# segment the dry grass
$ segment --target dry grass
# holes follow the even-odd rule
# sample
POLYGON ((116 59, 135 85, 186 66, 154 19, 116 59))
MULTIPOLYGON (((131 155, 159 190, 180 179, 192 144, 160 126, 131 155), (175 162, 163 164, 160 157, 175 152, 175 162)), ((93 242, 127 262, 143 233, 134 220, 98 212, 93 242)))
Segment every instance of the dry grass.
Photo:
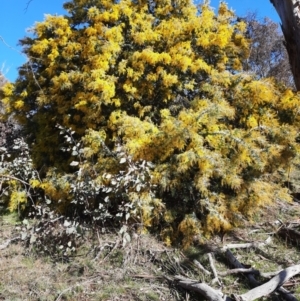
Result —
MULTIPOLYGON (((69 262, 38 255, 31 249, 25 248, 21 242, 12 243, 6 248, 0 250, 0 300, 51 300, 55 301, 62 300, 139 300, 144 301, 157 300, 199 300, 199 296, 175 286, 171 279, 175 274, 211 283, 212 278, 204 275, 192 262, 195 258, 204 265, 207 270, 211 270, 207 256, 207 250, 203 245, 191 247, 183 254, 180 250, 168 248, 153 237, 148 235, 132 235, 132 241, 124 247, 119 235, 109 233, 99 234, 90 232, 85 235, 84 243, 78 250, 76 256, 70 258, 69 262)), ((300 211, 298 204, 285 205, 281 204, 279 212, 273 208, 266 208, 264 216, 257 215, 257 224, 242 229, 238 229, 223 237, 223 244, 256 241, 264 241, 267 237, 272 236, 272 243, 266 247, 258 249, 237 249, 232 251, 240 262, 251 266, 264 272, 275 271, 300 262, 299 248, 280 238, 274 233, 279 226, 278 217, 283 221, 297 219, 300 211)), ((245 292, 250 289, 246 279, 241 275, 233 275, 220 278, 223 284, 222 291, 228 294, 245 292)), ((0 221, 0 245, 8 239, 14 237, 15 225, 15 219, 11 216, 1 216, 0 221)), ((228 271, 228 264, 220 255, 215 255, 215 264, 218 271, 228 271)), ((294 291, 296 297, 300 298, 300 290, 299 279, 294 279, 289 282, 288 289, 294 291)), ((205 245, 222 246, 221 238, 216 236, 205 245)))
MULTIPOLYGON (((119 236, 110 234, 94 235, 90 233, 85 240, 85 244, 80 247, 75 257, 71 257, 69 262, 61 262, 48 257, 42 257, 35 254, 34 250, 28 251, 20 242, 12 244, 0 251, 0 300, 92 300, 175 300, 166 281, 161 281, 159 277, 160 272, 155 261, 165 252, 176 252, 169 250, 151 236, 137 236, 128 246, 123 246, 119 236), (158 275, 152 279, 145 279, 139 275, 158 275)), ((0 244, 13 236, 14 228, 14 220, 9 217, 2 216, 0 224, 0 244)))

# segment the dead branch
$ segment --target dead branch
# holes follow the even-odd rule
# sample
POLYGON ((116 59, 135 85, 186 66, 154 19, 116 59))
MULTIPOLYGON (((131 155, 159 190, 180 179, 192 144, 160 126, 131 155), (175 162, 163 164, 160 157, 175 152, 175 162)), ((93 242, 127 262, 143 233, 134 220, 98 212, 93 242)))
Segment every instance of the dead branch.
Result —
MULTIPOLYGON (((232 251, 228 250, 225 252, 225 256, 229 261, 235 268, 244 268, 244 267, 235 257, 231 252, 232 251)), ((277 286, 278 287, 277 290, 282 296, 285 300, 290 301, 298 301, 289 291, 281 287, 277 286)), ((250 273, 245 275, 250 283, 252 287, 258 287, 262 284, 256 280, 253 274, 250 273)))
POLYGON ((193 259, 193 262, 197 268, 203 272, 207 275, 210 276, 211 274, 211 272, 205 269, 201 263, 195 259, 194 261, 193 259))
POLYGON ((229 249, 247 248, 257 248, 270 244, 271 240, 271 239, 270 235, 264 242, 260 242, 260 243, 255 242, 239 244, 228 244, 222 247, 221 250, 222 251, 224 252, 229 249))
MULTIPOLYGON (((115 244, 111 250, 99 263, 101 263, 101 264, 105 262, 114 251, 119 245, 120 241, 120 239, 117 239, 117 240, 115 244)), ((94 260, 98 259, 99 256, 97 256, 94 260)), ((104 245, 107 246, 107 245, 108 244, 104 245)), ((101 249, 100 252, 102 251, 101 249)))
MULTIPOLYGON (((235 268, 237 269, 232 269, 222 272, 218 272, 218 275, 223 276, 225 276, 233 274, 243 273, 247 274, 248 273, 258 274, 262 275, 261 274, 258 270, 251 268, 235 268)), ((277 273, 279 273, 278 271, 277 273)))
POLYGON ((283 270, 277 270, 279 271, 269 272, 265 272, 267 273, 261 272, 259 272, 259 275, 264 278, 270 278, 275 276, 281 272, 283 270))
MULTIPOLYGON (((243 264, 241 264, 231 252, 230 250, 226 250, 225 255, 225 256, 233 267, 240 269, 244 269, 245 268, 243 264)), ((248 279, 251 285, 251 286, 255 287, 260 285, 260 284, 255 278, 253 274, 246 274, 246 276, 248 279)))
POLYGON ((188 290, 194 291, 201 294, 205 298, 211 301, 252 301, 261 297, 269 295, 277 290, 281 289, 281 293, 285 292, 284 299, 292 301, 290 300, 296 301, 297 299, 290 293, 284 289, 280 288, 287 280, 296 275, 300 273, 300 265, 296 265, 283 270, 269 281, 266 283, 256 287, 244 294, 240 295, 233 294, 234 299, 231 298, 225 295, 220 291, 216 290, 205 283, 199 283, 198 281, 187 278, 180 276, 176 276, 174 278, 178 285, 188 290))
POLYGON ((25 14, 27 11, 29 6, 32 1, 33 0, 29 0, 26 4, 26 6, 24 10, 25 14))
POLYGON ((20 236, 10 239, 7 240, 7 241, 0 245, 0 250, 2 250, 8 247, 10 243, 21 238, 20 236))
POLYGON ((27 182, 23 181, 23 180, 13 176, 9 175, 0 175, 0 177, 5 178, 6 178, 18 181, 23 184, 26 185, 30 186, 31 185, 27 182))
POLYGON ((251 301, 268 295, 275 291, 276 289, 280 287, 288 280, 296 275, 300 273, 300 265, 297 265, 290 267, 283 270, 269 281, 266 283, 255 288, 240 296, 241 300, 246 301, 251 301))
POLYGON ((220 291, 214 289, 205 283, 200 283, 194 280, 180 276, 175 276, 175 280, 176 280, 178 285, 188 290, 194 291, 201 294, 203 297, 211 301, 233 301, 230 297, 226 296, 220 291))
POLYGON ((214 264, 213 258, 211 253, 206 254, 208 255, 209 261, 214 277, 213 281, 212 279, 212 283, 213 283, 217 282, 220 286, 222 285, 218 277, 217 271, 214 264))
POLYGON ((136 275, 131 275, 132 278, 136 278, 151 279, 158 279, 162 280, 166 278, 163 276, 152 275, 146 274, 134 274, 136 275))

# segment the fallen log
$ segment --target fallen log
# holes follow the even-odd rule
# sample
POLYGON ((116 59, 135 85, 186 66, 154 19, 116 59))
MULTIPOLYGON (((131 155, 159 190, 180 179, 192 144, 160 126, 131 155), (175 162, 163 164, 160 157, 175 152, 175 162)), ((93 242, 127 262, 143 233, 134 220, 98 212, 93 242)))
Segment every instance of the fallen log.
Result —
POLYGON ((261 297, 269 295, 273 292, 278 288, 279 288, 287 281, 291 278, 300 273, 300 265, 294 265, 296 266, 289 267, 283 270, 269 281, 268 282, 257 287, 240 296, 240 300, 247 301, 252 301, 261 297))
MULTIPOLYGON (((232 266, 238 269, 242 269, 246 267, 238 261, 236 257, 232 254, 230 250, 226 250, 225 255, 225 256, 228 260, 232 266)), ((255 287, 260 285, 260 282, 259 282, 255 279, 254 274, 250 273, 249 273, 245 275, 247 276, 249 282, 252 287, 255 287)))
MULTIPOLYGON (((244 268, 243 264, 240 263, 231 252, 232 251, 228 250, 225 253, 225 257, 228 259, 232 266, 233 266, 236 268, 244 268)), ((298 301, 293 295, 292 293, 291 293, 287 290, 279 286, 276 289, 286 301, 298 301)), ((261 283, 255 279, 254 275, 252 274, 246 274, 245 276, 247 277, 252 287, 260 287, 261 285, 261 283)), ((275 278, 276 277, 284 271, 285 270, 281 271, 280 270, 279 274, 274 277, 275 278)))
MULTIPOLYGON (((220 291, 213 288, 207 284, 198 282, 198 281, 187 278, 180 276, 176 276, 174 278, 178 285, 188 290, 197 292, 201 294, 205 298, 211 301, 253 301, 262 297, 267 296, 274 292, 287 281, 292 277, 300 273, 300 265, 296 265, 285 269, 266 283, 256 287, 244 294, 240 295, 234 294, 232 298, 224 294, 220 291)), ((297 301, 295 297, 286 291, 284 296, 286 300, 290 300, 297 301)))
POLYGON ((222 292, 211 287, 208 284, 204 283, 200 283, 197 281, 187 278, 180 276, 175 276, 175 279, 178 285, 188 290, 190 290, 199 293, 205 298, 211 301, 235 301, 229 297, 224 295, 222 292))

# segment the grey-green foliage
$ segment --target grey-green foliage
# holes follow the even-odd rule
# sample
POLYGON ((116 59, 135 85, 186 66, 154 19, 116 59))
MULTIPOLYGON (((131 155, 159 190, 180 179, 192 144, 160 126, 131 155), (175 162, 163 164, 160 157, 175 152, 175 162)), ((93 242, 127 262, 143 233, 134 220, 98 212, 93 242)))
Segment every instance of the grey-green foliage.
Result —
POLYGON ((62 148, 63 151, 71 152, 73 160, 70 165, 78 170, 63 177, 68 177, 70 188, 69 194, 72 199, 70 204, 75 213, 90 218, 95 222, 99 222, 103 224, 108 220, 122 224, 127 222, 132 216, 139 216, 138 212, 142 206, 142 201, 140 197, 145 190, 154 195, 155 187, 150 184, 150 170, 154 167, 151 163, 144 160, 134 162, 129 154, 124 149, 121 145, 118 145, 114 151, 109 150, 103 142, 102 148, 106 156, 110 156, 112 160, 124 167, 117 172, 99 171, 91 167, 94 160, 97 160, 92 156, 86 156, 83 143, 77 141, 73 136, 74 132, 70 129, 63 128, 62 126, 58 126, 61 134, 65 139, 65 144, 62 148))
POLYGON ((31 180, 40 178, 33 165, 29 149, 27 144, 22 137, 13 140, 13 144, 8 148, 4 146, 0 146, 0 181, 1 185, 0 190, 1 204, 12 211, 14 211, 16 207, 20 216, 22 215, 22 211, 25 211, 30 206, 34 206, 36 202, 41 196, 37 197, 37 194, 34 188, 30 184, 31 180), (12 198, 12 190, 16 191, 23 192, 27 195, 28 201, 22 204, 22 210, 17 202, 20 200, 12 198))

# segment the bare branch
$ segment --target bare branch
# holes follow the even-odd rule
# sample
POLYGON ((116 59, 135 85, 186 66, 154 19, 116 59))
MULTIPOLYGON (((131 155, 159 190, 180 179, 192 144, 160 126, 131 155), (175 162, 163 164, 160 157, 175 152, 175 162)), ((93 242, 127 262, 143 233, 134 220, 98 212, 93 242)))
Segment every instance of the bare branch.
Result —
POLYGON ((197 268, 203 272, 207 275, 210 276, 211 274, 211 272, 205 269, 201 263, 195 259, 194 261, 193 259, 193 262, 197 268))
POLYGON ((175 280, 177 281, 177 284, 184 288, 188 290, 191 290, 199 293, 207 299, 213 301, 233 301, 230 297, 226 296, 220 291, 214 289, 205 283, 200 283, 191 279, 186 278, 181 276, 175 276, 175 280))
POLYGON ((31 185, 29 183, 18 178, 13 176, 7 175, 0 175, 0 177, 6 178, 14 180, 19 181, 19 182, 29 186, 31 185))
POLYGON ((264 242, 258 242, 260 243, 255 242, 239 244, 228 244, 222 247, 221 249, 223 252, 229 249, 249 248, 253 247, 254 248, 258 248, 264 246, 271 243, 271 239, 270 235, 264 242))
POLYGON ((218 275, 223 276, 232 275, 230 274, 246 273, 244 274, 250 273, 257 274, 261 275, 261 274, 258 270, 251 268, 235 268, 237 269, 233 269, 222 272, 218 272, 218 275))
MULTIPOLYGON (((37 80, 37 79, 33 70, 32 63, 32 61, 33 57, 30 57, 25 55, 21 52, 8 44, 7 44, 2 36, 0 36, 0 41, 2 41, 4 45, 13 50, 14 51, 18 52, 20 54, 25 57, 28 64, 34 80, 36 84, 43 94, 43 91, 40 85, 37 80)), ((33 0, 29 0, 31 1, 33 0)))
POLYGON ((20 239, 19 235, 18 237, 13 238, 8 240, 4 243, 0 245, 0 250, 2 250, 8 247, 10 243, 16 240, 20 239))
POLYGON ((210 264, 214 277, 214 280, 213 278, 212 283, 216 282, 220 285, 222 285, 221 282, 218 277, 217 271, 215 267, 212 255, 212 253, 208 253, 208 256, 210 264))
POLYGON ((255 288, 240 296, 242 301, 250 301, 261 298, 261 297, 266 296, 270 294, 280 287, 288 280, 292 277, 300 273, 300 265, 297 265, 290 267, 283 270, 269 281, 266 283, 255 288))
MULTIPOLYGON (((225 253, 226 258, 227 258, 232 265, 237 268, 244 268, 244 267, 235 257, 231 252, 232 251, 228 250, 225 253)), ((277 290, 282 296, 285 300, 290 301, 298 301, 290 292, 285 289, 281 287, 280 286, 277 290)), ((255 279, 254 275, 251 273, 247 274, 246 275, 246 276, 253 287, 257 287, 261 285, 261 283, 255 279)))
POLYGON ((26 13, 30 4, 32 1, 33 0, 29 0, 26 4, 26 8, 25 6, 24 11, 26 13))

